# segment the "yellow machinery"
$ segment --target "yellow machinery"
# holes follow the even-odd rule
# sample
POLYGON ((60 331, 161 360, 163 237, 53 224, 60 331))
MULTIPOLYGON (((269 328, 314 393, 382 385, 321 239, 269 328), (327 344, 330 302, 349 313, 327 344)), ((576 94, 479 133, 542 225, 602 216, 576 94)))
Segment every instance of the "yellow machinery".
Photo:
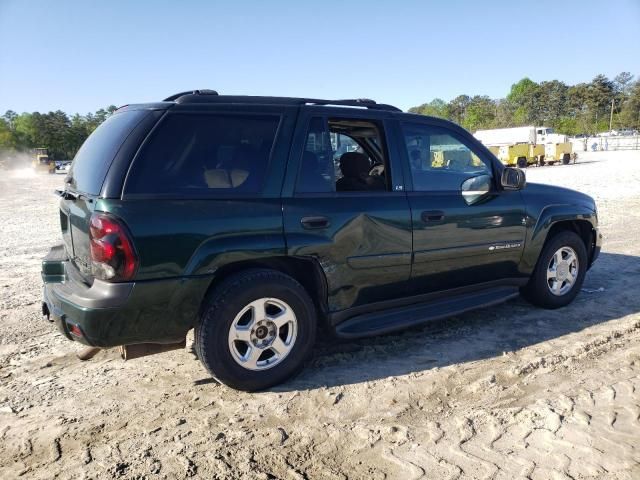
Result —
POLYGON ((554 143, 546 144, 545 153, 545 163, 550 164, 557 162, 561 162, 566 165, 570 163, 572 150, 572 146, 570 142, 566 142, 564 143, 554 143))
POLYGON ((39 171, 46 172, 51 174, 55 173, 55 162, 49 158, 47 148, 36 148, 34 151, 35 156, 32 163, 34 170, 39 171))
POLYGON ((442 168, 446 167, 456 170, 461 170, 467 167, 472 166, 478 167, 483 165, 482 161, 471 152, 468 150, 452 149, 450 150, 437 150, 431 151, 431 168, 442 168))
POLYGON ((505 165, 512 166, 524 167, 535 164, 541 164, 541 161, 544 161, 545 153, 545 145, 537 144, 526 144, 522 144, 508 145, 499 147, 497 156, 505 165))
POLYGON ((543 160, 544 162, 545 150, 545 145, 541 144, 537 144, 535 145, 530 145, 530 152, 528 164, 534 163, 540 165, 543 160))
POLYGON ((555 134, 552 128, 541 126, 525 126, 520 127, 479 130, 473 135, 484 144, 506 165, 523 168, 535 164, 539 165, 552 164, 559 162, 566 164, 573 158, 571 146, 565 134, 555 134), (497 147, 498 153, 494 152, 497 147))

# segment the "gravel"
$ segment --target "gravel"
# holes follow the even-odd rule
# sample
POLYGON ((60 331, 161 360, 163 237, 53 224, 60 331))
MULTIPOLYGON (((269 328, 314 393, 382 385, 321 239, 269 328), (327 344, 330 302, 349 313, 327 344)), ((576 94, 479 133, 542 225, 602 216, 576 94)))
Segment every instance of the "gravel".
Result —
POLYGON ((51 191, 62 186, 62 176, 35 175, 26 170, 0 172, 0 245, 0 478, 327 478, 331 479, 486 478, 640 478, 640 152, 600 152, 581 154, 577 165, 528 168, 528 181, 550 183, 581 190, 596 198, 605 241, 602 256, 587 276, 583 291, 569 307, 553 311, 538 310, 520 299, 397 334, 351 342, 320 342, 304 371, 293 380, 268 392, 249 394, 233 391, 212 381, 194 357, 186 351, 175 351, 123 363, 114 349, 99 352, 91 361, 81 362, 74 355, 81 347, 66 340, 41 315, 40 260, 59 238, 57 200, 51 191))

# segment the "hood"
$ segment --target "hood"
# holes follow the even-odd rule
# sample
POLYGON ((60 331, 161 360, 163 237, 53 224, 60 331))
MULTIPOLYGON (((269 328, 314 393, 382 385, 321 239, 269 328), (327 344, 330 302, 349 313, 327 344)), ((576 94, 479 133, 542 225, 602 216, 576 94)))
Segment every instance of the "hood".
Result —
POLYGON ((574 190, 557 186, 533 183, 528 183, 522 191, 525 200, 534 200, 538 203, 543 203, 547 205, 552 205, 565 204, 581 206, 595 212, 597 211, 595 200, 590 196, 581 192, 574 190))

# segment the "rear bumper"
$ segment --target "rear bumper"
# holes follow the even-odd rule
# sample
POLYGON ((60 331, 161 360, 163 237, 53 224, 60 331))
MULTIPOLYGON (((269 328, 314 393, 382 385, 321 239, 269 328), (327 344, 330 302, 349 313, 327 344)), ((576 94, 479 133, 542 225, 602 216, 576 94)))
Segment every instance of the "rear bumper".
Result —
POLYGON ((96 280, 90 285, 84 283, 74 266, 69 262, 62 246, 55 246, 42 262, 42 276, 44 283, 42 312, 68 339, 92 346, 107 347, 148 342, 157 343, 171 343, 180 341, 195 324, 200 303, 211 279, 171 279, 155 281, 112 283, 96 280))

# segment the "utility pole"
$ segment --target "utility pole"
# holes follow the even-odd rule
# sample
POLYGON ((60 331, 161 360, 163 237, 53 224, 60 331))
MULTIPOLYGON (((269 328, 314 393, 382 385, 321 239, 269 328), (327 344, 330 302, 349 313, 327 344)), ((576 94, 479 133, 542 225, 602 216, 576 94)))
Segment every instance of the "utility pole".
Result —
POLYGON ((615 99, 612 98, 611 106, 610 119, 609 131, 613 130, 612 129, 613 112, 615 99))

